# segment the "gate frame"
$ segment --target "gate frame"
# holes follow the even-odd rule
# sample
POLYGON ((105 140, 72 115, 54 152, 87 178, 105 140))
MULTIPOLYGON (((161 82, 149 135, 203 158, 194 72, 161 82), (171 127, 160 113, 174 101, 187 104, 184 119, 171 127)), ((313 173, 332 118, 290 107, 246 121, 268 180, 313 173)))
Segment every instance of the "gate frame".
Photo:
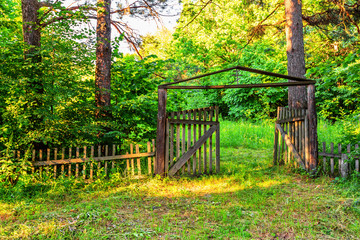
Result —
POLYGON ((316 169, 318 156, 317 129, 317 120, 315 100, 315 81, 309 79, 280 74, 256 69, 239 66, 233 67, 193 77, 164 84, 158 86, 158 113, 157 126, 156 149, 155 170, 155 174, 163 176, 165 175, 166 138, 166 116, 167 94, 167 89, 218 89, 241 88, 254 88, 277 87, 282 87, 306 85, 307 87, 307 95, 308 99, 307 104, 308 108, 309 138, 309 147, 308 151, 309 157, 309 169, 311 170, 316 169), (289 82, 272 83, 250 84, 219 85, 211 86, 176 86, 176 84, 213 75, 229 71, 238 70, 255 73, 262 75, 270 76, 289 80, 289 82))

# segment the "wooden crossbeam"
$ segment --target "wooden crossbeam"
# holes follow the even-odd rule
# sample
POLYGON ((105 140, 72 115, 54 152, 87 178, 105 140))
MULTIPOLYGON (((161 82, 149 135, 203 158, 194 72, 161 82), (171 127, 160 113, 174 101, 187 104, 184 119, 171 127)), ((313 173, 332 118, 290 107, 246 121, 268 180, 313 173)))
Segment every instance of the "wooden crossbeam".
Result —
POLYGON ((299 121, 303 121, 305 120, 305 116, 301 117, 289 118, 286 119, 278 120, 275 122, 280 124, 281 123, 294 122, 299 121))
POLYGON ((206 121, 194 120, 190 120, 174 119, 168 119, 168 122, 172 124, 183 124, 194 125, 198 124, 203 125, 217 125, 220 123, 213 121, 206 121))
POLYGON ((199 139, 199 140, 195 142, 193 146, 191 146, 187 152, 182 155, 170 169, 168 173, 169 176, 174 176, 178 170, 182 168, 185 164, 193 155, 206 141, 218 128, 218 125, 214 125, 208 129, 199 139))
POLYGON ((297 161, 300 166, 305 170, 306 170, 305 164, 304 163, 301 158, 301 157, 295 148, 295 147, 291 142, 290 138, 289 137, 285 132, 281 126, 280 124, 276 124, 276 128, 278 129, 281 134, 283 139, 284 139, 289 149, 293 154, 293 155, 297 161))

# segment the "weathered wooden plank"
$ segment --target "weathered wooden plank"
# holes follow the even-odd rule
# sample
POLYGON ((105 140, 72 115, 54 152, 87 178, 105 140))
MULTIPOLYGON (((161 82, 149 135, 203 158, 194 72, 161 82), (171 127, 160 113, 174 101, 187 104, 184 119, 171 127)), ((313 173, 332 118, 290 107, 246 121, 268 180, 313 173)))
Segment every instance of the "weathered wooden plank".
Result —
MULTIPOLYGON (((50 150, 48 147, 47 152, 47 161, 50 161, 50 150)), ((47 166, 46 169, 47 176, 49 177, 49 166, 47 166)))
MULTIPOLYGON (((198 171, 200 175, 202 172, 202 150, 201 145, 198 149, 198 171)), ((202 126, 200 123, 198 126, 198 138, 200 139, 202 135, 202 126)), ((198 117, 199 121, 202 119, 203 112, 202 109, 200 110, 199 111, 198 117)))
POLYGON ((164 84, 159 86, 159 88, 165 88, 169 86, 169 85, 173 85, 178 83, 185 82, 196 79, 205 77, 224 72, 230 71, 236 69, 244 71, 249 72, 275 77, 281 78, 285 79, 298 81, 297 83, 301 82, 305 82, 308 81, 313 83, 311 84, 315 84, 315 81, 308 79, 302 78, 286 75, 260 70, 251 68, 239 66, 234 66, 236 67, 232 67, 225 69, 209 73, 200 75, 193 77, 169 83, 164 84))
MULTIPOLYGON (((180 126, 178 123, 176 126, 176 149, 175 153, 176 157, 176 162, 179 159, 180 155, 180 126)), ((177 113, 176 117, 178 118, 176 119, 180 119, 180 113, 177 113)))
MULTIPOLYGON (((182 133, 181 150, 181 154, 183 155, 185 153, 186 149, 185 150, 186 144, 186 140, 187 138, 186 134, 185 123, 183 123, 182 126, 182 133)), ((183 120, 185 120, 186 116, 186 111, 184 111, 183 110, 182 115, 183 120)), ((182 170, 182 174, 186 173, 185 172, 185 167, 187 166, 183 165, 182 170)))
MULTIPOLYGON (((170 129, 170 166, 172 166, 174 162, 174 139, 175 141, 174 136, 174 124, 171 124, 170 129)), ((171 117, 174 118, 174 113, 171 113, 171 117)))
MULTIPOLYGON (((93 179, 93 163, 91 160, 90 167, 90 179, 93 179)), ((90 159, 93 160, 94 156, 94 146, 91 146, 91 148, 90 159)))
MULTIPOLYGON (((104 168, 105 176, 108 176, 108 163, 106 160, 104 163, 104 168)), ((108 145, 105 145, 105 156, 107 157, 109 153, 108 150, 108 145)))
MULTIPOLYGON (((215 152, 216 157, 215 162, 216 160, 216 172, 219 173, 220 171, 220 124, 217 125, 216 136, 216 150, 215 148, 216 154, 215 152)), ((219 120, 219 107, 217 106, 216 105, 215 110, 216 114, 215 115, 216 122, 220 121, 219 120)))
MULTIPOLYGON (((65 148, 62 148, 61 155, 61 160, 65 159, 65 148)), ((63 163, 61 166, 61 175, 64 176, 65 166, 63 163)))
MULTIPOLYGON (((83 163, 83 178, 85 181, 86 177, 86 166, 87 164, 85 163, 87 162, 83 163)), ((88 147, 84 146, 83 151, 83 158, 86 159, 87 157, 87 148, 88 147)))
MULTIPOLYGON (((213 141, 212 134, 209 139, 209 173, 212 174, 213 170, 213 152, 212 154, 213 148, 213 141)), ((213 121, 214 109, 215 108, 211 108, 210 113, 210 117, 209 117, 210 119, 208 120, 213 121)))
POLYGON ((190 147, 189 151, 188 151, 183 155, 181 157, 170 169, 169 172, 169 176, 171 176, 175 175, 178 170, 185 164, 196 151, 199 147, 201 147, 204 143, 216 130, 218 126, 212 126, 211 128, 204 133, 194 145, 190 147))
MULTIPOLYGON (((149 155, 148 160, 148 174, 151 175, 152 173, 152 165, 151 158, 149 155)), ((151 144, 148 140, 147 145, 147 153, 150 153, 151 151, 151 144)), ((168 168, 168 162, 166 166, 165 164, 165 168, 167 166, 168 168)), ((168 142, 167 145, 168 147, 168 142)), ((166 171, 168 171, 167 169, 166 171)), ((168 133, 168 130, 167 131, 168 133)), ((168 153, 168 150, 167 151, 168 153)))
MULTIPOLYGON (((102 146, 98 145, 98 150, 97 148, 98 152, 98 155, 96 156, 101 157, 101 147, 102 146)), ((102 163, 98 162, 97 168, 98 172, 101 168, 101 164, 102 163)))
MULTIPOLYGON (((53 176, 55 180, 57 176, 57 166, 55 165, 53 169, 54 173, 54 176, 53 176)), ((57 154, 58 150, 56 147, 54 150, 54 160, 57 160, 57 154)))
MULTIPOLYGON (((197 173, 196 168, 197 170, 196 155, 196 151, 193 155, 193 174, 195 175, 197 173)), ((197 125, 193 125, 193 142, 194 144, 197 140, 197 133, 196 129, 197 125)), ((194 110, 193 113, 193 117, 194 121, 196 120, 197 116, 196 117, 197 113, 197 110, 194 110)))
MULTIPOLYGON (((127 159, 127 158, 131 159, 143 157, 150 157, 155 156, 155 152, 151 152, 149 153, 129 154, 112 156, 94 157, 93 160, 96 161, 101 161, 118 160, 127 159)), ((74 158, 70 159, 59 160, 41 161, 36 161, 33 166, 38 166, 57 165, 61 164, 80 163, 88 162, 92 161, 88 158, 74 158)))
POLYGON ((300 168, 306 169, 305 166, 305 164, 303 163, 301 158, 299 154, 295 148, 296 147, 292 144, 290 139, 288 135, 286 134, 285 133, 279 124, 276 124, 276 126, 282 136, 285 140, 285 141, 288 146, 290 151, 292 152, 294 157, 297 161, 297 163, 302 167, 300 168))
MULTIPOLYGON (((169 122, 167 118, 166 120, 166 124, 165 141, 165 161, 164 165, 165 169, 165 173, 167 173, 169 168, 169 156, 170 158, 169 149, 169 122)), ((150 170, 149 174, 151 174, 151 157, 149 157, 148 160, 148 169, 150 170)), ((148 152, 151 152, 151 143, 149 141, 148 143, 148 147, 148 152)), ((173 139, 170 140, 173 141, 173 139)))
MULTIPOLYGON (((76 164, 75 177, 78 178, 79 174, 79 164, 76 164)), ((79 147, 76 147, 76 158, 79 158, 79 147)))
MULTIPOLYGON (((275 127, 274 140, 273 157, 273 164, 276 165, 278 164, 278 141, 279 135, 278 130, 276 126, 277 123, 275 123, 275 127)), ((277 111, 277 118, 279 118, 279 115, 280 109, 278 106, 277 111)))
MULTIPOLYGON (((153 153, 157 152, 156 151, 156 148, 155 139, 152 139, 152 149, 153 153)), ((153 162, 154 166, 153 164, 154 172, 155 174, 156 157, 156 156, 154 153, 153 160, 153 162)))
POLYGON ((317 125, 317 116, 315 98, 315 86, 313 83, 312 85, 308 85, 307 89, 308 91, 308 104, 309 134, 309 150, 310 154, 309 159, 309 170, 312 171, 316 170, 318 163, 318 146, 317 125))
MULTIPOLYGON (((203 151, 204 149, 203 158, 203 173, 207 174, 207 140, 206 140, 203 145, 203 151)), ((203 121, 206 121, 207 119, 207 111, 204 107, 203 116, 203 121)), ((207 129, 206 125, 203 125, 203 131, 204 133, 208 130, 207 129)))
MULTIPOLYGON (((112 148, 112 156, 115 156, 116 154, 116 147, 113 143, 112 148)), ((115 161, 111 161, 111 167, 112 171, 114 171, 115 165, 115 161)))
MULTIPOLYGON (((187 135, 187 151, 188 151, 191 145, 191 126, 190 124, 186 125, 188 126, 187 131, 188 132, 187 135)), ((191 172, 191 160, 189 159, 187 163, 187 172, 190 176, 191 172)), ((189 109, 187 116, 187 120, 191 120, 191 115, 192 111, 190 110, 189 109)))
MULTIPOLYGON (((138 171, 138 175, 141 176, 141 163, 140 158, 137 158, 137 165, 138 171)), ((137 143, 136 146, 136 154, 139 154, 140 153, 139 149, 139 145, 137 143)))
MULTIPOLYGON (((334 176, 334 156, 329 156, 331 157, 330 161, 331 171, 331 175, 334 176)), ((330 148, 331 146, 331 154, 334 154, 334 143, 331 143, 330 148)), ((339 157, 341 157, 340 155, 339 157)))
MULTIPOLYGON (((70 179, 72 171, 71 168, 71 164, 68 164, 68 176, 70 179)), ((72 149, 70 146, 69 151, 69 159, 73 158, 72 157, 72 149)))
POLYGON ((165 87, 159 86, 159 89, 221 89, 242 88, 254 88, 275 87, 279 87, 296 86, 309 85, 314 84, 314 81, 304 81, 302 82, 292 82, 272 83, 251 84, 245 84, 227 85, 207 86, 163 86, 165 87))
POLYGON ((165 153, 166 149, 165 145, 166 139, 166 108, 167 94, 167 90, 165 89, 158 89, 158 107, 157 128, 156 149, 155 171, 155 175, 156 174, 163 176, 165 173, 165 153))
POLYGON ((305 138, 304 136, 305 142, 305 161, 306 169, 309 169, 309 160, 310 156, 309 141, 309 126, 308 115, 309 113, 307 109, 306 111, 306 115, 304 123, 305 127, 305 138))
MULTIPOLYGON (((131 158, 131 171, 132 175, 135 175, 135 171, 134 158, 131 158)), ((130 155, 133 155, 133 150, 134 152, 133 145, 133 144, 130 144, 130 155)))
POLYGON ((169 119, 169 122, 173 124, 179 124, 196 125, 210 125, 210 126, 218 124, 219 123, 217 123, 213 121, 197 120, 180 119, 169 119))
POLYGON ((282 123, 295 122, 300 121, 304 121, 305 117, 304 116, 300 116, 300 117, 287 118, 280 120, 278 120, 275 122, 281 124, 282 123))

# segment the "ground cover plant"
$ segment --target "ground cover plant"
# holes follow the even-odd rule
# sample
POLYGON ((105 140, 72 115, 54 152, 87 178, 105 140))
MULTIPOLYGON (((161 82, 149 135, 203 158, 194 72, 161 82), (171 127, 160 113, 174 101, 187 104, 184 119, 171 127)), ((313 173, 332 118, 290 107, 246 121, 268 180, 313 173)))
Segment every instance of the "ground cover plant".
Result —
POLYGON ((312 179, 305 174, 282 166, 273 166, 271 143, 273 136, 273 123, 269 122, 235 122, 222 121, 221 173, 217 175, 196 177, 166 178, 161 179, 152 177, 136 179, 125 178, 119 174, 107 179, 99 179, 91 183, 70 179, 49 180, 45 182, 31 182, 28 178, 22 179, 15 188, 0 188, 0 239, 7 239, 229 239, 356 239, 360 230, 360 207, 359 180, 350 182, 323 177, 312 179), (257 131, 264 134, 256 137, 257 131), (229 134, 233 134, 231 138, 226 138, 229 134))

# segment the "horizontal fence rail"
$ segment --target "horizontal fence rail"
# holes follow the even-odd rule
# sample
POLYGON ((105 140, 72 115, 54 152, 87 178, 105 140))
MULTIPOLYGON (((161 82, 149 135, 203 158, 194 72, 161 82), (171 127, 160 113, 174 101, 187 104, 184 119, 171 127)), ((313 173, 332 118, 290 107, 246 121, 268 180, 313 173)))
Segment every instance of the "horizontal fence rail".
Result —
MULTIPOLYGON (((77 147, 46 149, 33 150, 30 157, 31 167, 31 172, 42 177, 45 175, 55 178, 60 176, 67 177, 81 177, 84 179, 91 179, 102 174, 106 176, 116 172, 124 173, 129 176, 134 175, 153 174, 155 158, 155 139, 148 143, 144 146, 131 144, 126 148, 119 145, 105 145, 77 147)), ((22 156, 20 151, 13 151, 12 159, 20 159, 22 156)))
POLYGON ((195 175, 219 172, 220 166, 220 125, 218 119, 218 107, 210 107, 206 108, 203 108, 167 113, 166 130, 166 144, 165 171, 171 176, 180 172, 195 175), (213 133, 215 133, 215 142, 213 138, 213 133))
POLYGON ((319 162, 320 168, 324 173, 334 177, 336 176, 340 176, 345 178, 355 171, 359 173, 359 161, 360 157, 359 150, 359 145, 357 144, 353 145, 349 144, 346 147, 346 152, 342 152, 342 144, 338 144, 330 143, 330 149, 328 149, 326 143, 322 141, 322 152, 318 152, 319 158, 319 162), (335 146, 338 148, 334 151, 335 146), (320 157, 322 157, 322 161, 320 161, 320 157))

